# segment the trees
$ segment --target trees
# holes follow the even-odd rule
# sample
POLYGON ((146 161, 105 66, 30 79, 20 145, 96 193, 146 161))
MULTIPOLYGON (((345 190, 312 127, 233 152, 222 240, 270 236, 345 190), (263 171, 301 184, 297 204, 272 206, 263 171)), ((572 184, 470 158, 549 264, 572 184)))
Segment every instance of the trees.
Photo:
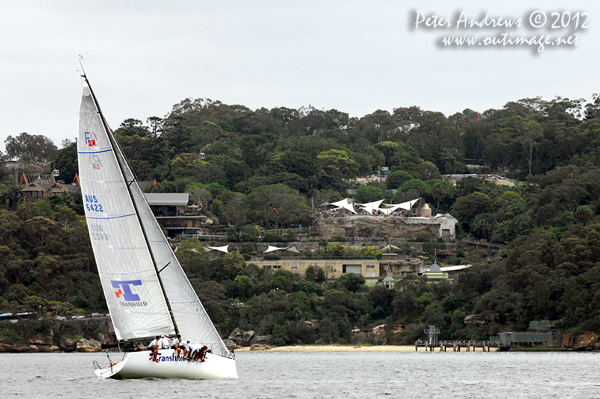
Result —
POLYGON ((62 149, 58 150, 52 161, 51 169, 57 169, 60 173, 59 178, 65 182, 65 183, 69 184, 73 181, 75 176, 78 172, 77 147, 76 143, 72 143, 66 147, 62 149))
POLYGON ((429 180, 430 192, 431 196, 436 202, 436 208, 440 209, 441 204, 443 209, 449 209, 449 207, 453 202, 456 195, 456 190, 454 186, 449 183, 445 180, 429 180))
POLYGON ((224 205, 221 211, 222 218, 222 222, 225 223, 240 227, 245 225, 247 220, 246 215, 246 211, 242 206, 245 196, 239 193, 235 193, 233 198, 229 202, 228 204, 224 205))
POLYGON ((350 273, 346 273, 341 276, 339 280, 340 284, 344 289, 353 293, 357 292, 364 286, 365 282, 365 277, 361 274, 350 273))
POLYGON ((176 255, 183 268, 187 273, 189 278, 200 278, 203 280, 208 280, 213 276, 209 268, 209 255, 202 243, 192 238, 183 240, 178 248, 176 255))
POLYGON ((21 204, 15 216, 5 211, 0 212, 0 225, 4 233, 0 238, 0 285, 8 286, 8 290, 0 292, 0 301, 4 309, 22 309, 28 311, 39 311, 37 306, 33 309, 26 307, 35 302, 50 309, 50 304, 57 301, 64 302, 61 308, 65 311, 78 311, 74 307, 82 307, 100 310, 104 307, 99 280, 94 274, 95 268, 85 222, 77 218, 71 210, 64 207, 55 212, 50 210, 47 202, 38 200, 39 204, 21 204), (77 243, 77 253, 72 252, 71 243, 77 243), (33 300, 32 296, 37 296, 39 300, 33 300))
POLYGON ((304 222, 310 218, 311 212, 304 198, 298 194, 298 192, 282 184, 274 184, 260 187, 252 191, 246 198, 244 202, 247 210, 249 219, 254 222, 260 222, 263 226, 295 224, 304 222))
POLYGON ((404 197, 403 194, 408 194, 409 200, 411 200, 417 197, 425 195, 429 193, 430 189, 426 183, 421 180, 417 179, 412 179, 402 184, 398 191, 395 195, 393 200, 395 203, 402 202, 402 199, 405 199, 405 195, 404 197))
POLYGON ((345 150, 339 150, 334 149, 317 154, 317 159, 321 167, 330 174, 337 178, 354 177, 358 174, 357 164, 356 163, 345 150))
POLYGON ((496 137, 496 144, 505 151, 506 155, 510 152, 512 152, 511 156, 515 156, 525 159, 529 173, 532 174, 533 150, 540 145, 539 141, 543 134, 542 128, 538 122, 531 118, 524 118, 519 116, 515 116, 507 120, 503 125, 496 137))
POLYGON ((483 213, 487 210, 491 203, 491 199, 486 194, 479 192, 475 192, 467 196, 459 198, 453 206, 451 212, 458 217, 460 221, 466 224, 470 224, 478 214, 483 213))
POLYGON ((416 149, 407 144, 400 141, 398 149, 395 154, 395 155, 391 160, 391 165, 396 164, 401 166, 405 162, 417 162, 419 158, 419 155, 416 149))
POLYGON ((305 276, 306 280, 312 282, 321 283, 325 281, 325 273, 323 269, 317 265, 309 265, 305 271, 305 276))
POLYGON ((397 170, 389 173, 386 179, 386 185, 388 189, 398 189, 406 182, 413 179, 412 175, 406 171, 402 170, 397 170))
POLYGON ((366 203, 383 199, 385 196, 383 189, 372 185, 367 185, 365 186, 360 186, 357 190, 355 197, 356 201, 360 203, 366 203))
POLYGON ((439 171, 437 166, 431 162, 424 162, 419 164, 418 164, 416 168, 416 172, 415 176, 420 179, 426 181, 426 180, 439 179, 442 177, 439 171))
POLYGON ((15 137, 9 135, 5 142, 6 151, 9 158, 19 157, 22 161, 43 162, 49 162, 54 156, 57 151, 56 145, 48 138, 42 135, 31 135, 25 132, 24 132, 15 137))

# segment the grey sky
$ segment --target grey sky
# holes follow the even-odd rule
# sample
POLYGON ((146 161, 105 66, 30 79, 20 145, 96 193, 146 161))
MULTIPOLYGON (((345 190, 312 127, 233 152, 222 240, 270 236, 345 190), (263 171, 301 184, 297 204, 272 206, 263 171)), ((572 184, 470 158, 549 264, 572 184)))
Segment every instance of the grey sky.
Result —
MULTIPOLYGON (((358 118, 379 109, 391 111, 396 107, 416 105, 448 115, 470 108, 480 112, 501 107, 508 101, 537 96, 550 100, 556 96, 591 99, 593 93, 600 91, 600 79, 597 69, 600 45, 600 3, 585 1, 506 1, 502 2, 394 1, 106 1, 44 1, 4 1, 0 3, 1 84, 0 89, 0 149, 7 136, 24 132, 49 136, 60 148, 61 139, 76 137, 81 90, 78 55, 83 55, 86 71, 110 125, 116 129, 125 118, 145 119, 151 116, 165 117, 174 104, 186 98, 206 97, 231 104, 242 104, 251 108, 284 106, 295 108, 308 105, 321 109, 338 109, 358 118), (437 44, 444 35, 457 35, 456 29, 412 29, 417 10, 454 19, 461 10, 477 20, 488 11, 491 17, 522 17, 524 25, 531 11, 539 9, 547 13, 549 26, 552 11, 589 12, 589 29, 581 31, 577 47, 549 48, 538 54, 533 47, 508 48, 492 47, 449 49, 437 44)), ((569 36, 567 29, 550 30, 521 28, 510 31, 516 36, 552 35, 569 36)), ((464 35, 493 36, 507 29, 483 30, 473 28, 457 32, 464 35)))

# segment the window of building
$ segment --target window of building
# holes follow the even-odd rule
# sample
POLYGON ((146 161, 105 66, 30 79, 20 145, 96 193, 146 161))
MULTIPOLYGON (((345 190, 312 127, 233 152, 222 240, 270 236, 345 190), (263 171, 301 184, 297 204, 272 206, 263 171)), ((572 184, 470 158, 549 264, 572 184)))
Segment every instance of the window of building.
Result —
POLYGON ((343 265, 343 273, 347 273, 362 274, 362 266, 360 265, 343 265))

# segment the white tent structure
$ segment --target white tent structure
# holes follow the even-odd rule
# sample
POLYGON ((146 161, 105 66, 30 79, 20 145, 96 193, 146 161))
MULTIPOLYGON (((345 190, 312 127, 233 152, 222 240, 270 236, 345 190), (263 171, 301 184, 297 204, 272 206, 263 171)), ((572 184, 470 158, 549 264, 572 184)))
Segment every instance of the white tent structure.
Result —
POLYGON ((382 200, 372 202, 359 205, 360 207, 370 214, 373 214, 373 211, 376 210, 380 210, 379 207, 382 202, 383 202, 383 198, 382 200))
POLYGON ((269 245, 267 249, 267 250, 264 251, 264 253, 275 252, 273 251, 284 250, 290 252, 296 253, 300 253, 296 247, 294 246, 282 248, 269 245))
POLYGON ((281 248, 269 245, 267 249, 263 252, 266 253, 277 251, 279 250, 283 250, 286 248, 281 248))
POLYGON ((398 204, 387 204, 383 205, 387 208, 383 208, 377 209, 383 213, 383 214, 388 215, 392 213, 396 210, 398 209, 411 210, 413 205, 420 200, 418 199, 417 199, 409 201, 398 204))
POLYGON ((419 201, 419 199, 415 199, 413 200, 399 204, 398 204, 400 209, 401 208, 407 210, 411 210, 414 204, 419 201))
POLYGON ((386 208, 382 208, 378 209, 379 211, 385 215, 389 215, 395 211, 399 208, 400 208, 400 205, 391 205, 386 208))
POLYGON ((289 252, 298 253, 299 255, 300 251, 294 246, 292 246, 285 249, 289 252))
POLYGON ((348 198, 343 199, 343 200, 332 203, 330 204, 336 206, 335 210, 340 209, 344 209, 348 210, 353 213, 356 213, 353 207, 353 205, 348 202, 348 198))
POLYGON ((230 245, 225 245, 227 246, 217 247, 206 246, 207 249, 218 251, 226 253, 228 253, 228 246, 230 245))
POLYGON ((389 252, 394 250, 399 251, 400 249, 400 248, 394 245, 390 244, 381 248, 381 251, 384 252, 389 252))

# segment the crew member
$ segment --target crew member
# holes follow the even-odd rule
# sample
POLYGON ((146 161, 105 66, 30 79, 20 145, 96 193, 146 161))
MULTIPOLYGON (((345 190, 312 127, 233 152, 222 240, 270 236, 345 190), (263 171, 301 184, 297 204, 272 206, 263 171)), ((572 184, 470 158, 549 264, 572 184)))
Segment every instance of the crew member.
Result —
POLYGON ((205 362, 207 351, 208 353, 208 347, 205 345, 204 345, 201 350, 199 354, 198 358, 201 362, 205 362))
POLYGON ((188 360, 191 361, 195 361, 198 357, 202 348, 203 347, 199 344, 195 343, 189 343, 188 345, 190 349, 190 352, 188 356, 188 360))
POLYGON ((161 349, 169 349, 171 345, 170 344, 170 340, 168 336, 168 335, 165 334, 163 338, 162 338, 160 343, 161 347, 161 349))
POLYGON ((158 363, 159 362, 158 357, 158 351, 160 344, 160 336, 156 336, 154 340, 147 346, 152 349, 153 353, 153 357, 149 359, 152 361, 152 360, 158 363))
POLYGON ((181 335, 178 334, 174 340, 172 342, 172 348, 176 350, 177 356, 179 359, 181 356, 181 347, 180 349, 181 341, 181 335))
POLYGON ((188 340, 184 341, 182 341, 180 345, 183 347, 183 357, 188 359, 189 360, 190 349, 189 344, 190 346, 190 341, 188 340))

